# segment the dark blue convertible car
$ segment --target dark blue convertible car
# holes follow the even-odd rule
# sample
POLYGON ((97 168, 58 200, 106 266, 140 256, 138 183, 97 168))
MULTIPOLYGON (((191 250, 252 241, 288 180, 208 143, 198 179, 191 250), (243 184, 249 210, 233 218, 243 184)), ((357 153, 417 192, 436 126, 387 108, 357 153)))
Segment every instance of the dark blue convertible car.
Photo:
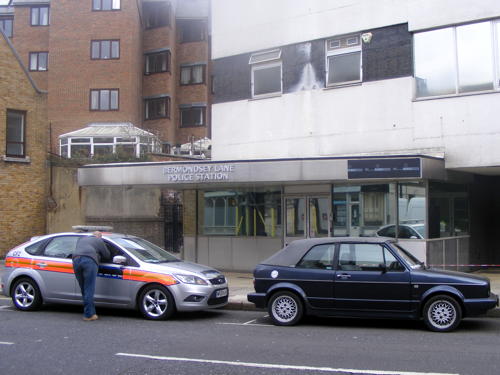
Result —
POLYGON ((489 280, 483 277, 457 272, 428 269, 392 239, 384 238, 360 238, 346 237, 297 240, 293 242, 257 266, 254 271, 255 293, 248 294, 248 300, 260 308, 267 308, 275 325, 295 325, 304 314, 325 316, 423 319, 429 330, 445 332, 455 329, 463 318, 483 314, 498 305, 498 296, 491 293, 489 280))

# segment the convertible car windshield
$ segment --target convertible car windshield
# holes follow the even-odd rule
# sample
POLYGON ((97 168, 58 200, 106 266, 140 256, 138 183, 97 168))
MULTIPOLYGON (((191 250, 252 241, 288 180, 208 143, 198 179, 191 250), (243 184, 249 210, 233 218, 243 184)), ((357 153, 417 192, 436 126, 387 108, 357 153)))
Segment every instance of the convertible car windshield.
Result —
POLYGON ((394 247, 397 251, 400 257, 404 259, 410 266, 413 269, 424 268, 423 262, 421 262, 410 253, 399 245, 394 243, 394 247))

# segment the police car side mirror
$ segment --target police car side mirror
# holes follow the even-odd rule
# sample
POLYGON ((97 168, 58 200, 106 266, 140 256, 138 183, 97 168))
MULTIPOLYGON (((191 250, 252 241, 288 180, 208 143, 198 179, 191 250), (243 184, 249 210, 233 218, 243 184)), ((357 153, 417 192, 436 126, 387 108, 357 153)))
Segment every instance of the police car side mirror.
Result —
POLYGON ((127 258, 123 256, 118 255, 113 257, 113 263, 117 264, 121 264, 125 265, 127 262, 127 258))

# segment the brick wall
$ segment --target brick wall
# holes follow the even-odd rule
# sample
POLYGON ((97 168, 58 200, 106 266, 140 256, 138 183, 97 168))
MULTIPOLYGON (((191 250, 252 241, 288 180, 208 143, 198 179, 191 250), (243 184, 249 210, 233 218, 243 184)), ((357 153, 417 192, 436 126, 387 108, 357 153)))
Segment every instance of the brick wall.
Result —
POLYGON ((31 84, 4 38, 0 34, 0 181, 0 257, 4 256, 7 251, 35 235, 46 234, 46 221, 45 216, 47 192, 47 178, 46 151, 48 136, 48 126, 46 106, 46 95, 37 92, 31 84), (30 162, 5 161, 4 156, 6 152, 6 113, 7 109, 26 111, 26 154, 30 162))
POLYGON ((49 115, 53 136, 52 141, 53 149, 57 150, 57 136, 83 127, 90 122, 131 122, 140 126, 142 122, 142 102, 141 98, 142 84, 142 39, 140 23, 136 2, 132 0, 122 0, 121 11, 92 11, 90 1, 55 1, 51 3, 50 48, 49 93, 49 115), (119 89, 119 111, 90 111, 90 89, 108 89, 106 88, 119 89), (91 40, 113 40, 120 39, 120 57, 116 60, 92 60, 90 56, 91 40))

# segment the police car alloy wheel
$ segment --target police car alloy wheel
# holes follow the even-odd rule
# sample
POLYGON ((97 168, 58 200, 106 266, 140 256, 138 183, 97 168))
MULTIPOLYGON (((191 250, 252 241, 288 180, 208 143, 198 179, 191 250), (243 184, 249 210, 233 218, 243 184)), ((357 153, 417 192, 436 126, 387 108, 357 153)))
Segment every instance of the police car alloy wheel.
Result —
POLYGON ((35 281, 29 278, 23 278, 16 281, 12 289, 12 300, 14 304, 18 309, 26 311, 36 310, 42 303, 42 297, 39 289, 35 281))
POLYGON ((175 311, 174 301, 169 291, 164 287, 160 285, 152 285, 145 288, 140 295, 139 300, 139 308, 144 317, 151 320, 163 320, 169 318, 175 311))

